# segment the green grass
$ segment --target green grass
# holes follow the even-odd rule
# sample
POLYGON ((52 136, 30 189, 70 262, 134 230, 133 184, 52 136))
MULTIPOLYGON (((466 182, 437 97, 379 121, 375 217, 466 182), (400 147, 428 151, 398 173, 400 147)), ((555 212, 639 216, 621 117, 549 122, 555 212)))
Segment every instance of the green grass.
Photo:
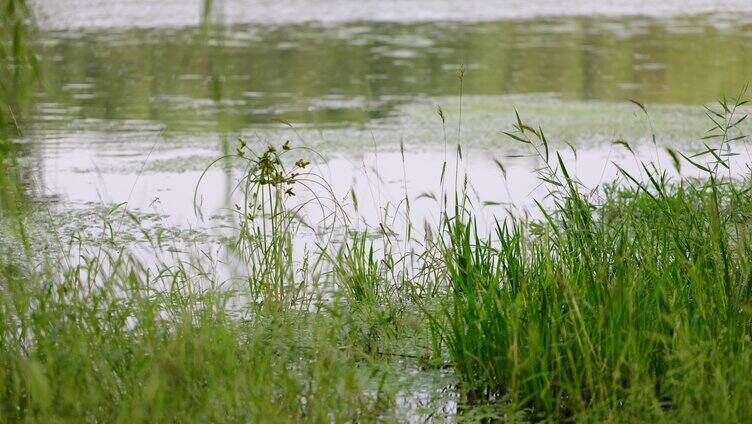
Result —
MULTIPOLYGON (((646 163, 642 179, 623 172, 626 184, 613 184, 592 192, 583 190, 550 148, 544 134, 519 121, 510 136, 528 145, 545 164, 539 177, 551 187, 548 206, 541 206, 541 220, 500 220, 490 236, 477 228, 468 198, 457 192, 454 207, 424 241, 412 240, 425 250, 401 255, 393 253, 393 233, 351 234, 339 242, 322 243, 298 259, 292 249, 295 233, 308 224, 301 217, 304 206, 288 206, 301 189, 326 182, 310 173, 302 151, 286 145, 254 153, 242 142, 234 155, 221 159, 242 161, 247 171, 238 186, 246 201, 237 207, 237 240, 227 248, 247 272, 242 277, 223 281, 210 265, 178 259, 169 264, 144 265, 117 242, 116 224, 106 223, 111 235, 98 246, 73 246, 42 258, 34 254, 35 237, 17 241, 22 253, 0 255, 0 332, 0 402, 3 421, 71 422, 112 421, 326 422, 399 420, 400 374, 389 365, 406 359, 426 368, 449 368, 455 376, 461 406, 453 418, 576 421, 686 421, 745 422, 751 418, 752 382, 746 377, 752 361, 752 235, 750 180, 723 177, 738 115, 736 107, 724 103, 708 140, 720 147, 684 160, 707 171, 707 179, 673 179, 646 163)), ((342 207, 332 207, 332 223, 347 222, 342 207)), ((324 208, 326 199, 317 198, 306 204, 324 208)))
POLYGON ((103 266, 109 270, 106 282, 96 289, 84 289, 86 283, 70 272, 62 281, 55 277, 38 275, 3 264, 2 343, 2 367, 0 371, 0 407, 3 422, 31 421, 36 422, 241 422, 342 421, 378 415, 382 402, 378 395, 366 396, 366 374, 360 370, 356 357, 337 348, 335 329, 324 317, 277 313, 271 316, 239 317, 230 313, 226 297, 212 291, 194 292, 183 269, 156 278, 169 280, 170 290, 158 291, 153 288, 161 283, 137 266, 122 260, 103 266))
MULTIPOLYGON (((718 108, 706 111, 713 125, 695 156, 669 151, 676 165, 699 169, 703 178, 672 178, 654 164, 643 164, 641 177, 622 171, 622 181, 590 191, 582 187, 542 133, 518 118, 510 137, 540 159, 539 179, 551 189, 537 220, 513 218, 497 222, 490 234, 477 225, 467 188, 455 188, 453 205, 443 205, 441 223, 418 237, 411 222, 402 236, 383 226, 378 231, 358 232, 326 181, 310 171, 308 161, 316 153, 285 144, 254 151, 242 140, 234 154, 218 159, 211 167, 234 161, 246 169, 236 187, 244 201, 234 207, 234 242, 211 247, 191 257, 174 255, 159 241, 149 240, 147 253, 166 260, 146 263, 126 247, 122 219, 139 219, 116 206, 96 239, 59 235, 45 203, 32 202, 9 139, 22 129, 11 110, 22 118, 31 84, 23 72, 4 80, 0 128, 0 222, 4 236, 0 242, 0 422, 355 422, 421 420, 744 422, 752 421, 752 183, 747 173, 731 173, 731 147, 741 141, 744 102, 722 100, 718 108), (439 369, 450 373, 453 387, 430 387, 427 395, 437 400, 421 412, 404 405, 419 398, 408 374, 429 375, 439 369), (300 254, 293 246, 300 231, 323 233, 300 254), (221 263, 232 263, 235 271, 228 276, 217 270, 221 263), (321 210, 319 222, 308 222, 308 209, 321 210), (308 192, 313 200, 296 202, 308 192)), ((6 0, 4 6, 2 67, 32 69, 34 59, 25 48, 24 1, 6 0)), ((441 183, 449 185, 443 164, 441 183)))
POLYGON ((694 186, 669 187, 657 201, 647 194, 621 189, 609 191, 602 205, 572 202, 555 211, 550 221, 532 226, 521 224, 500 226, 493 241, 477 236, 471 221, 455 220, 447 224, 447 267, 451 287, 434 327, 445 340, 451 360, 470 401, 504 400, 512 411, 523 410, 537 418, 560 419, 744 422, 752 418, 749 402, 752 396, 752 386, 744 371, 752 361, 752 275, 749 210, 750 198, 733 185, 720 188, 704 182, 694 186))
POLYGON ((744 372, 752 361, 752 249, 750 213, 750 181, 719 178, 720 169, 729 168, 728 146, 739 138, 730 134, 743 118, 737 111, 743 103, 721 102, 722 111, 707 110, 716 124, 706 137, 720 147, 703 151, 712 160, 707 164, 685 157, 690 163, 707 172, 708 179, 670 181, 661 171, 644 164, 644 183, 622 171, 634 187, 609 186, 594 196, 584 195, 562 161, 549 158, 546 136, 518 120, 513 138, 531 145, 548 165, 541 172, 541 179, 551 184, 554 207, 540 210, 544 217, 540 222, 509 221, 498 224, 494 237, 479 236, 472 215, 458 211, 444 223, 446 236, 441 243, 450 285, 440 313, 431 314, 434 331, 442 336, 463 391, 470 402, 497 402, 505 405, 502 415, 559 420, 747 422, 752 418, 752 385, 744 372))

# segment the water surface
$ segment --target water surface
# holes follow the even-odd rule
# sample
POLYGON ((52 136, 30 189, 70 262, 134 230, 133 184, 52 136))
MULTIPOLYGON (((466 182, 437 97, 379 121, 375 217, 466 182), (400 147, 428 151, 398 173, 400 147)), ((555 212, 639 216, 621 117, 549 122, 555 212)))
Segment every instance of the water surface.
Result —
MULTIPOLYGON (((258 146, 291 140, 293 145, 313 147, 324 156, 315 163, 343 199, 352 188, 365 199, 361 212, 373 226, 383 219, 383 208, 406 197, 426 202, 426 193, 437 193, 441 162, 454 157, 458 141, 465 151, 462 167, 474 184, 479 204, 486 202, 494 216, 541 193, 533 170, 542 164, 519 155, 529 153, 500 133, 511 128, 516 108, 528 122, 544 128, 556 149, 581 151, 573 166, 593 186, 618 176, 610 164, 615 158, 634 163, 630 155, 614 150, 614 141, 626 140, 638 150, 656 156, 666 145, 691 151, 708 124, 701 107, 723 94, 734 94, 752 74, 752 13, 745 1, 707 2, 575 2, 564 7, 552 1, 494 3, 422 2, 280 2, 215 2, 205 9, 197 2, 133 2, 37 1, 41 32, 38 44, 44 77, 32 114, 24 118, 32 129, 22 141, 31 160, 34 179, 67 206, 128 202, 130 209, 163 213, 173 225, 204 226, 194 214, 193 195, 199 177, 212 158, 233 152, 239 136, 258 146), (649 119, 627 99, 636 99, 648 105, 649 119), (493 159, 500 160, 514 180, 505 179, 493 159), (445 123, 439 119, 438 106, 444 111, 445 123)), ((233 204, 231 193, 238 170, 220 167, 209 173, 198 197, 207 216, 233 204)))

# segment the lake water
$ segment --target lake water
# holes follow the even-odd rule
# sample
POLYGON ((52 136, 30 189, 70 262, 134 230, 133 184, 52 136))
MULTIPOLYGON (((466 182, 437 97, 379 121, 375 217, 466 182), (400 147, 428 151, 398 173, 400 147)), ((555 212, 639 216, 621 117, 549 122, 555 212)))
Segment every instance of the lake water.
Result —
POLYGON ((128 201, 129 210, 160 214, 170 226, 211 228, 220 225, 208 218, 230 206, 238 170, 228 166, 212 168, 198 188, 198 179, 212 159, 234 151, 238 136, 256 146, 290 144, 313 148, 321 154, 313 168, 331 184, 336 197, 346 202, 352 189, 358 197, 363 225, 378 227, 388 205, 398 212, 405 196, 413 202, 411 213, 428 220, 437 209, 441 165, 446 159, 452 172, 458 142, 464 150, 459 175, 467 174, 477 206, 490 218, 518 210, 545 194, 533 171, 542 164, 524 147, 501 134, 512 128, 515 108, 527 122, 543 128, 555 148, 561 150, 583 181, 591 187, 618 177, 612 161, 634 170, 639 167, 626 149, 612 142, 625 139, 645 158, 670 163, 663 150, 666 145, 690 152, 702 146, 697 140, 709 126, 701 105, 737 92, 752 76, 752 3, 748 1, 612 1, 521 1, 292 1, 210 2, 190 1, 38 0, 34 3, 40 30, 38 48, 44 79, 27 121, 30 129, 21 140, 39 186, 63 205, 83 208, 128 201), (649 118, 627 99, 636 99, 648 106, 649 118), (194 213, 194 193, 205 214, 201 220, 194 213), (438 106, 446 113, 445 125, 438 116, 438 106), (506 179, 494 161, 504 164, 506 179))

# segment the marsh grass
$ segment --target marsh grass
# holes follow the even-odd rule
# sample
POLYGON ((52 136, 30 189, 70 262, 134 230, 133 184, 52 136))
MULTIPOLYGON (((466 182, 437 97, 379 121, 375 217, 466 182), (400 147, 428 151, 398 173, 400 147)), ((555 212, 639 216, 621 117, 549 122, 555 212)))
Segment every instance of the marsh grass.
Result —
MULTIPOLYGON (((425 420, 745 422, 752 420, 751 350, 752 334, 752 183, 746 173, 731 171, 732 146, 745 140, 738 130, 745 119, 743 93, 706 111, 712 124, 697 153, 668 152, 678 173, 683 165, 701 172, 702 178, 669 177, 659 164, 641 162, 638 175, 619 167, 622 181, 590 189, 578 181, 541 129, 527 124, 518 115, 508 138, 526 145, 542 166, 536 172, 549 191, 538 205, 540 219, 512 217, 496 221, 490 230, 479 225, 468 179, 460 174, 462 128, 459 123, 454 171, 446 156, 440 167, 439 224, 413 225, 409 194, 395 208, 406 221, 403 235, 388 226, 388 210, 378 228, 361 229, 328 183, 309 168, 317 154, 286 141, 276 146, 252 146, 238 139, 237 149, 209 165, 207 171, 233 160, 244 170, 233 192, 241 199, 233 209, 233 238, 219 259, 202 250, 190 258, 179 256, 145 233, 155 260, 148 263, 124 245, 121 223, 104 220, 100 237, 62 239, 40 203, 30 202, 9 142, 8 111, 24 108, 24 77, 35 63, 25 46, 25 2, 4 0, 0 57, 14 79, 3 79, 0 191, 0 217, 5 232, 0 257, 0 422, 360 422, 405 420, 396 399, 413 396, 399 363, 414 363, 413 372, 429 369, 449 370, 455 378, 456 411, 406 417, 425 420), (235 272, 228 277, 217 272, 218 263, 231 264, 235 272), (314 237, 301 251, 295 244, 303 232, 314 237)), ((439 108, 446 150, 448 142, 445 111, 439 108)), ((139 220, 116 205, 117 219, 139 220)), ((197 191, 194 199, 197 215, 203 214, 197 191)), ((353 190, 350 202, 357 215, 358 200, 353 190)), ((634 102, 647 116, 647 107, 634 102)))
MULTIPOLYGON (((397 398, 405 396, 404 377, 389 364, 408 361, 424 369, 451 369, 460 399, 456 419, 528 421, 697 421, 743 422, 749 419, 752 305, 752 247, 750 214, 752 181, 723 174, 731 167, 732 144, 742 140, 735 132, 743 102, 721 102, 718 109, 709 109, 714 124, 700 152, 676 156, 707 175, 701 178, 670 177, 655 164, 641 163, 641 176, 621 170, 623 180, 592 190, 579 183, 542 132, 518 119, 510 138, 528 145, 543 165, 537 172, 549 191, 537 220, 512 217, 496 222, 490 234, 478 224, 466 188, 455 194, 452 208, 442 207, 439 228, 412 229, 413 239, 398 241, 393 230, 355 231, 351 218, 333 194, 327 183, 308 169, 312 152, 290 145, 253 149, 240 139, 235 154, 219 158, 209 169, 228 160, 239 161, 245 170, 235 188, 243 201, 232 209, 236 219, 235 240, 225 249, 244 272, 226 280, 216 272, 216 262, 178 258, 147 265, 117 241, 116 225, 105 223, 101 243, 46 255, 32 254, 36 239, 27 240, 28 253, 2 255, 0 402, 4 421, 284 421, 337 422, 399 419, 397 398), (318 235, 313 248, 296 254, 293 241, 304 231, 318 235), (394 246, 409 246, 403 253, 394 246)), ((161 243, 149 244, 158 253, 161 243)))
POLYGON ((707 174, 707 178, 672 181, 653 164, 642 164, 644 173, 641 179, 620 170, 632 187, 612 185, 589 196, 571 176, 561 158, 551 159, 544 133, 518 121, 510 138, 529 144, 544 163, 540 179, 550 185, 554 208, 541 208, 541 222, 521 222, 513 218, 497 225, 494 238, 480 236, 471 215, 458 211, 445 224, 444 252, 449 283, 441 314, 431 315, 433 328, 445 340, 452 363, 469 403, 501 403, 498 416, 515 417, 516 410, 536 419, 744 422, 752 418, 749 403, 752 388, 744 370, 752 358, 750 350, 752 312, 750 252, 749 181, 721 177, 720 169, 729 169, 730 143, 742 141, 743 135, 731 135, 735 127, 746 118, 737 111, 746 102, 721 100, 720 111, 708 110, 714 125, 705 138, 718 143, 684 159, 707 174), (703 163, 697 157, 710 157, 703 163))
POLYGON ((64 277, 39 275, 3 262, 4 288, 2 311, 3 366, 0 375, 3 421, 115 421, 128 422, 183 421, 239 421, 268 422, 291 421, 340 421, 370 414, 379 406, 373 397, 364 395, 365 377, 352 356, 337 350, 333 328, 323 318, 303 323, 308 318, 291 314, 242 319, 230 313, 226 294, 196 290, 184 268, 154 276, 126 258, 118 258, 99 268, 109 270, 104 283, 86 290, 87 282, 77 278, 87 270, 65 273, 64 277), (154 290, 166 284, 169 290, 154 290))

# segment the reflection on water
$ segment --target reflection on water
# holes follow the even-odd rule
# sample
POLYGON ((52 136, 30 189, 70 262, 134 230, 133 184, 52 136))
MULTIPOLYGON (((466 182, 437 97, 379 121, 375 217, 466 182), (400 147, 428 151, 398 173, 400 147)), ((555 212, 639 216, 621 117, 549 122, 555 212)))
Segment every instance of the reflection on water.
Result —
POLYGON ((648 103, 700 104, 715 99, 720 93, 736 91, 752 74, 752 26, 741 19, 678 18, 667 20, 640 18, 605 19, 598 17, 471 23, 363 23, 328 26, 313 24, 264 27, 250 25, 234 26, 206 33, 202 28, 135 30, 87 33, 47 33, 43 49, 49 89, 43 101, 55 107, 40 110, 39 121, 61 125, 71 118, 115 120, 144 120, 164 124, 169 130, 239 130, 249 125, 268 124, 273 118, 319 124, 364 122, 390 113, 394 104, 424 95, 457 95, 457 72, 463 62, 467 70, 465 93, 478 95, 549 92, 561 94, 565 99, 622 101, 632 97, 648 103))
MULTIPOLYGON (((623 138, 639 143, 650 139, 651 128, 625 100, 633 97, 652 106, 651 124, 661 143, 676 144, 698 137, 705 128, 699 105, 738 89, 752 73, 752 15, 712 16, 683 17, 558 17, 482 22, 356 22, 273 25, 244 24, 104 30, 43 32, 38 46, 45 73, 45 90, 37 96, 31 140, 46 190, 74 203, 129 201, 134 207, 148 209, 157 201, 175 224, 190 223, 192 192, 201 170, 213 157, 231 152, 235 137, 242 136, 259 145, 268 142, 279 144, 286 139, 316 147, 331 159, 326 172, 341 196, 354 187, 364 199, 375 192, 414 196, 436 191, 445 135, 450 146, 456 143, 459 112, 459 70, 464 67, 462 142, 476 150, 465 160, 480 202, 493 201, 490 216, 504 212, 508 205, 525 204, 538 182, 531 171, 537 164, 519 161, 508 164, 513 180, 506 190, 492 159, 519 153, 499 132, 511 124, 514 105, 543 128, 562 149, 566 142, 583 147, 584 174, 601 174, 610 160, 611 142, 623 138), (401 141, 409 147, 405 171, 397 151, 401 141), (444 132, 435 107, 442 104, 449 118, 444 132), (379 175, 370 180, 364 167, 379 175)), ((212 186, 205 204, 211 211, 228 205, 235 170, 228 168, 209 176, 212 186)), ((398 204, 400 199, 377 199, 370 210, 361 210, 371 224, 381 219, 385 204, 398 204)))
MULTIPOLYGON (((487 228, 497 219, 502 219, 510 215, 540 217, 534 200, 547 204, 545 199, 552 186, 543 183, 535 171, 545 164, 528 150, 509 155, 504 152, 466 151, 459 162, 451 149, 446 157, 438 148, 415 153, 376 149, 368 152, 331 155, 326 162, 313 163, 311 172, 325 180, 326 188, 311 184, 313 192, 296 186, 297 197, 289 199, 289 207, 312 201, 314 197, 337 201, 349 218, 346 223, 357 231, 382 232, 382 226, 398 235, 403 234, 408 224, 422 229, 426 221, 431 228, 437 228, 443 211, 442 194, 451 198, 454 187, 465 187, 480 227, 487 228), (448 169, 442 189, 441 178, 444 159, 448 169), (357 196, 357 208, 351 198, 351 192, 357 196), (453 177, 456 168, 459 179, 456 185, 453 177)), ((141 173, 141 169, 114 172, 103 169, 85 173, 63 170, 54 174, 52 189, 70 201, 83 205, 92 200, 100 200, 107 204, 128 201, 132 208, 165 216, 169 224, 186 227, 195 226, 194 197, 207 220, 203 225, 215 228, 227 225, 226 218, 231 205, 243 203, 242 194, 236 190, 228 195, 237 182, 218 165, 203 176, 201 169, 182 172, 153 172, 141 173)), ((567 146, 556 146, 571 174, 587 189, 593 189, 613 181, 628 183, 614 163, 638 178, 647 178, 641 162, 654 163, 667 171, 669 177, 677 172, 667 151, 650 144, 634 146, 634 155, 619 143, 574 149, 567 146)), ((324 222, 331 224, 330 209, 322 212, 315 203, 301 211, 305 220, 311 223, 324 222)), ((733 173, 749 172, 746 166, 752 158, 752 153, 740 148, 731 160, 733 173)), ((702 176, 702 172, 687 164, 681 171, 684 176, 702 176)), ((60 160, 76 163, 75 153, 62 156, 60 160)))

